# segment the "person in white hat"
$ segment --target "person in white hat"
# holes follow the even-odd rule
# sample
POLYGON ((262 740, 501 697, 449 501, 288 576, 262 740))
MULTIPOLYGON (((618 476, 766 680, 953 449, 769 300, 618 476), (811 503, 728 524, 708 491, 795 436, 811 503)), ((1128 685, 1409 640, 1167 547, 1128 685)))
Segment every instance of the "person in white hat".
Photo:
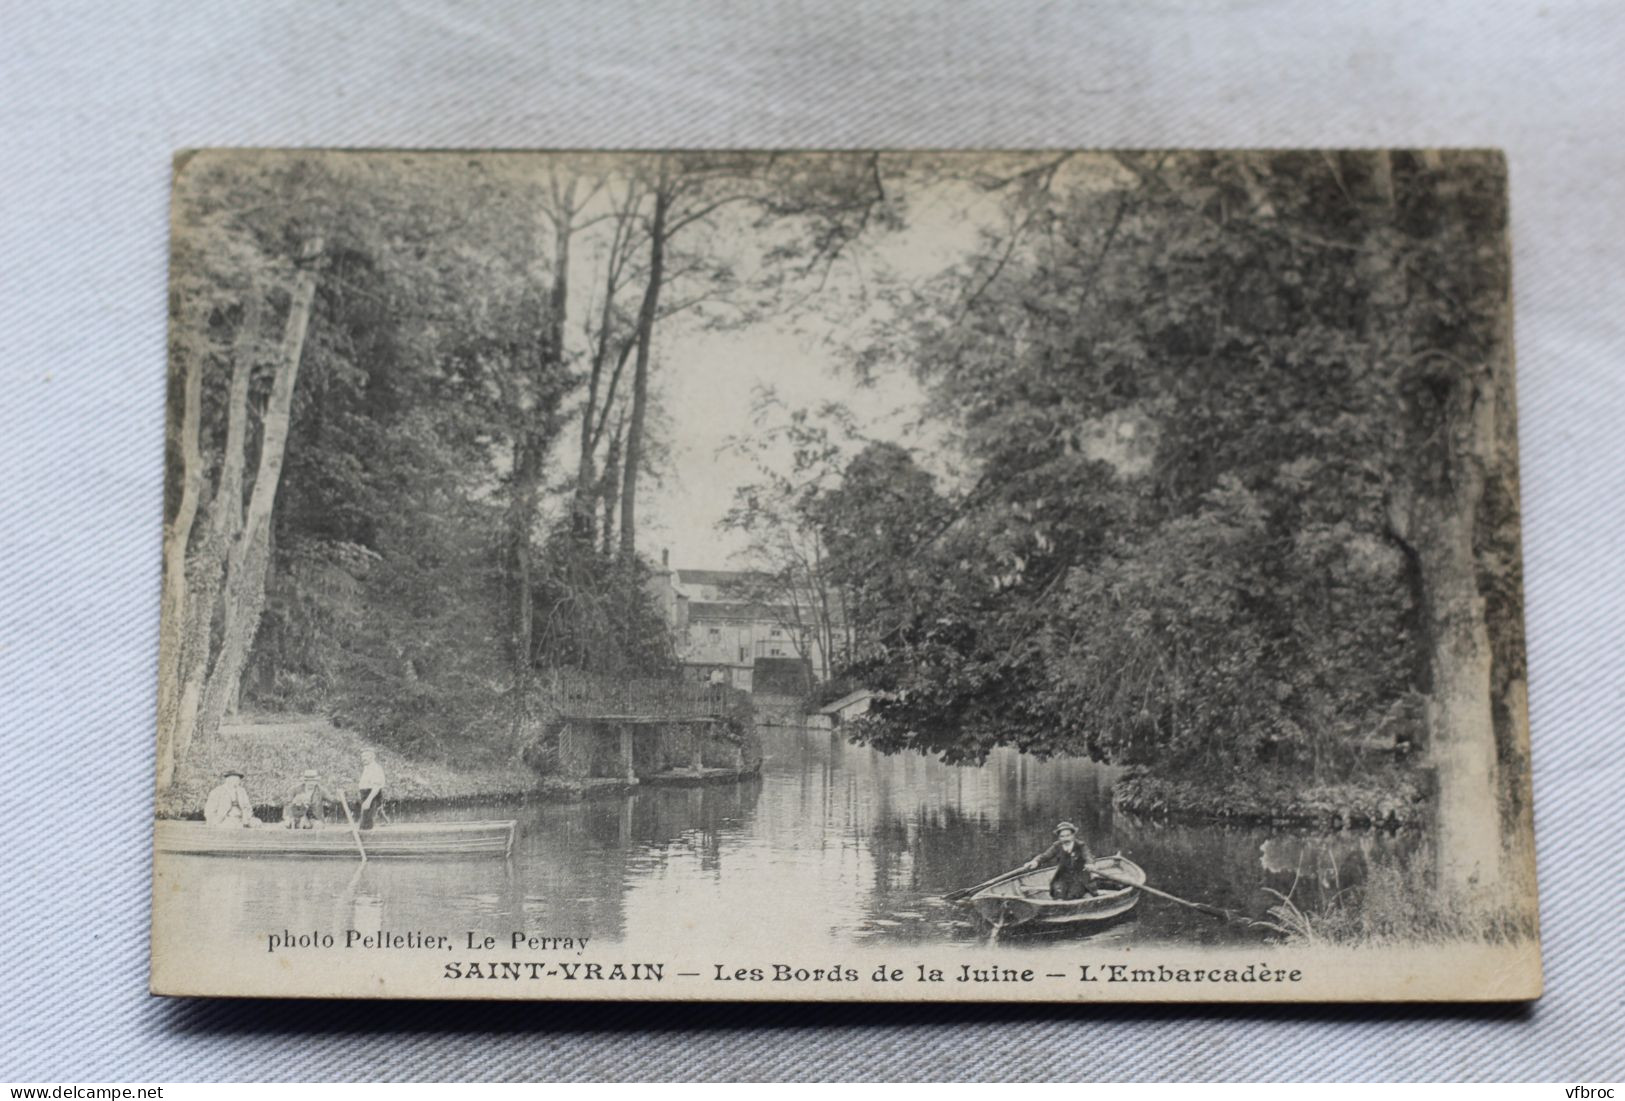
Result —
POLYGON ((1051 898, 1068 900, 1081 898, 1097 893, 1088 866, 1095 858, 1078 834, 1077 828, 1071 821, 1061 821, 1054 830, 1056 841, 1025 865, 1022 870, 1030 871, 1053 864, 1057 867, 1049 888, 1051 898))

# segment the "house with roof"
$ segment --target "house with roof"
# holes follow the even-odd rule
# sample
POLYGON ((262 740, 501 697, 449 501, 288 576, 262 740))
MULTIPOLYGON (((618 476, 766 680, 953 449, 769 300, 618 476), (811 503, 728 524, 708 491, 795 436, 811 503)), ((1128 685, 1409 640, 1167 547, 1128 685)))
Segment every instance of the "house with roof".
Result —
POLYGON ((765 576, 748 571, 670 568, 668 556, 662 554, 662 568, 651 577, 650 588, 672 632, 673 648, 689 675, 753 691, 764 678, 774 683, 760 686, 773 692, 799 679, 809 683, 826 679, 830 667, 812 625, 803 623, 794 606, 772 600, 765 576))

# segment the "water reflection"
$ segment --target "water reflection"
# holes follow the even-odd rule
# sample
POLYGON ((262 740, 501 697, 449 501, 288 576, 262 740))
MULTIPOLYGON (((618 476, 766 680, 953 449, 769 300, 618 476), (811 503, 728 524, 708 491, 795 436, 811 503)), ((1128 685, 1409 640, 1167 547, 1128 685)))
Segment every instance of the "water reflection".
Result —
MULTIPOLYGON (((675 936, 806 945, 902 940, 972 944, 970 931, 940 895, 1014 867, 1045 847, 1057 819, 1070 818, 1097 852, 1121 852, 1146 868, 1152 883, 1210 904, 1260 916, 1273 901, 1262 888, 1275 888, 1312 913, 1362 881, 1370 865, 1408 860, 1414 841, 1405 835, 1355 833, 1309 836, 1260 830, 1154 823, 1114 814, 1110 798, 1114 770, 1081 760, 1039 761, 1008 750, 996 753, 980 768, 954 768, 918 756, 884 757, 825 731, 764 727, 765 759, 761 778, 738 786, 642 789, 630 797, 524 807, 464 808, 432 817, 520 817, 523 835, 512 862, 349 861, 161 857, 160 884, 188 912, 180 919, 200 948, 278 932, 407 931, 506 935, 519 928, 546 935, 667 943, 675 936)), ((1211 943, 1256 939, 1254 935, 1177 906, 1148 899, 1130 919, 1095 933, 1100 940, 1211 943)))

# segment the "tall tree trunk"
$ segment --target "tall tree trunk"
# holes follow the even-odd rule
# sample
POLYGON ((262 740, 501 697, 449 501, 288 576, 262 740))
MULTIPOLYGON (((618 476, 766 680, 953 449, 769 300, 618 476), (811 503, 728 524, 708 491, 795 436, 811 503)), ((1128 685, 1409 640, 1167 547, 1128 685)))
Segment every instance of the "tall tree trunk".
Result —
POLYGON ((217 552, 220 568, 224 568, 227 550, 243 526, 244 482, 248 452, 248 411, 249 391, 258 350, 259 330, 263 308, 262 289, 256 285, 250 285, 244 304, 242 317, 234 340, 233 371, 228 390, 227 429, 217 490, 211 514, 210 533, 218 542, 217 552))
POLYGON ((172 764, 184 762, 195 734, 208 677, 214 627, 230 549, 243 525, 243 473, 246 466, 249 391, 258 352, 260 322, 263 309, 262 288, 249 284, 233 344, 232 371, 227 397, 227 428, 221 468, 202 542, 186 566, 188 597, 179 656, 179 685, 172 736, 172 764))
POLYGON ((514 581, 512 623, 513 705, 510 730, 517 738, 526 719, 534 649, 533 566, 532 530, 540 497, 547 448, 552 438, 552 414, 543 397, 563 368, 574 208, 575 182, 573 177, 562 191, 554 188, 551 216, 554 229, 553 271, 542 343, 534 362, 536 372, 530 384, 536 401, 525 413, 516 433, 513 495, 510 514, 514 581))
MULTIPOLYGON (((1489 616, 1503 634, 1496 638, 1495 697, 1494 703, 1497 728, 1497 758, 1500 768, 1503 826, 1507 836, 1531 838, 1532 777, 1529 766, 1529 735, 1522 584, 1514 589, 1516 606, 1490 604, 1489 616)), ((1479 544, 1497 545, 1522 574, 1521 507, 1519 502, 1516 397, 1513 381, 1506 378, 1498 389, 1497 427, 1499 463, 1486 490, 1486 498, 1499 498, 1505 509, 1499 516, 1486 517, 1489 523, 1480 527, 1479 544)), ((1508 348, 1513 343, 1509 323, 1505 339, 1508 348)))
POLYGON ((201 386, 202 368, 197 355, 187 353, 183 384, 183 410, 180 427, 181 465, 181 495, 175 515, 165 529, 163 551, 164 570, 162 586, 158 680, 158 741, 157 790, 166 790, 172 782, 175 764, 176 723, 182 690, 181 677, 187 613, 187 554, 202 489, 203 473, 199 437, 201 417, 201 386))
POLYGON ((618 421, 609 444, 598 494, 603 504, 602 554, 607 558, 613 554, 615 547, 615 525, 621 474, 621 459, 624 431, 624 425, 618 421))
POLYGON ((605 388, 604 370, 611 362, 614 341, 615 304, 626 266, 632 256, 635 220, 641 200, 635 187, 629 187, 622 203, 617 207, 613 233, 609 243, 598 329, 589 375, 587 396, 582 408, 577 476, 572 503, 572 531, 584 546, 590 548, 594 542, 597 508, 601 495, 596 468, 596 451, 603 437, 615 398, 615 391, 628 357, 630 345, 623 340, 605 388))
POLYGON ((572 535, 585 546, 591 548, 595 537, 596 466, 591 442, 592 400, 596 399, 597 372, 591 382, 589 401, 583 412, 581 431, 582 436, 576 480, 572 497, 572 535))
POLYGON ((648 388, 648 376, 654 327, 664 275, 666 240, 666 219, 671 199, 669 180, 663 175, 655 191, 655 202, 650 237, 650 263, 646 288, 638 317, 632 403, 623 460, 619 543, 621 556, 630 562, 636 555, 636 500, 638 475, 642 463, 648 388))
MULTIPOLYGON (((1422 371, 1416 401, 1431 401, 1431 413, 1411 422, 1420 454, 1431 458, 1411 504, 1407 538, 1420 574, 1424 631, 1428 651, 1426 720, 1429 758, 1438 784, 1436 864, 1440 885, 1457 890, 1496 888, 1502 873, 1501 799, 1495 723, 1496 665, 1488 624, 1488 602, 1480 587, 1478 541, 1491 475, 1500 468, 1506 426, 1500 406, 1504 387, 1510 384, 1511 333, 1502 331, 1486 345, 1469 345, 1454 332, 1445 334, 1446 349, 1429 349, 1411 359, 1422 371)), ((1375 159, 1374 186, 1390 219, 1402 204, 1391 155, 1379 152, 1375 159)), ((1401 264, 1392 264, 1395 291, 1385 296, 1384 302, 1401 309, 1409 296, 1401 264)), ((1441 158, 1425 151, 1416 158, 1436 187, 1444 187, 1441 158)), ((1389 255, 1403 255, 1403 249, 1389 243, 1389 255)))
POLYGON ((597 442, 596 423, 598 416, 598 403, 604 367, 608 359, 613 319, 613 297, 615 289, 615 269, 612 258, 599 325, 599 340, 594 352, 589 375, 587 397, 583 404, 581 416, 578 467, 572 502, 572 534, 587 547, 591 547, 594 537, 595 519, 594 514, 597 494, 595 456, 597 442))
POLYGON ((214 737, 237 685, 264 606, 270 530, 275 499, 283 465, 294 393, 316 287, 316 275, 308 268, 299 272, 293 289, 269 399, 263 416, 259 456, 252 493, 240 529, 227 558, 220 645, 210 671, 197 724, 197 734, 207 740, 214 737))
POLYGON ((812 579, 816 587, 816 594, 819 604, 818 610, 820 637, 821 662, 823 670, 822 677, 827 679, 833 664, 834 642, 834 628, 822 554, 821 538, 813 534, 814 566, 812 579))
POLYGON ((513 685, 512 727, 516 733, 525 713, 525 697, 528 690, 534 631, 533 586, 531 531, 535 516, 539 494, 539 462, 527 432, 522 430, 515 444, 514 485, 509 514, 509 528, 512 587, 510 614, 510 639, 513 685))
POLYGON ((1469 377, 1459 377, 1445 402, 1447 466, 1439 493, 1416 496, 1405 539, 1414 546, 1422 572, 1432 688, 1426 708, 1430 758, 1438 775, 1438 865, 1442 882, 1458 888, 1494 886, 1500 875, 1501 840, 1492 684, 1493 660, 1486 615, 1486 601, 1478 586, 1474 536, 1496 438, 1495 400, 1490 388, 1469 377))

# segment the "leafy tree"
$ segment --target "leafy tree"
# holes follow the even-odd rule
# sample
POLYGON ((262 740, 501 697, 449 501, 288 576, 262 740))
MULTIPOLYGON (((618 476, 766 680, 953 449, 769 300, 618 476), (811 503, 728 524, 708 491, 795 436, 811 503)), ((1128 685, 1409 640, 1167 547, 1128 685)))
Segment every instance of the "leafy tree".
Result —
MULTIPOLYGON (((1426 715, 1415 741, 1430 743, 1451 806, 1493 795, 1491 680, 1516 687, 1521 669, 1496 670, 1487 623, 1485 538, 1493 530, 1501 563, 1512 559, 1503 198, 1484 158, 1474 154, 1278 154, 1046 155, 979 184, 1006 204, 1003 226, 961 265, 902 304, 902 340, 881 350, 904 356, 957 440, 970 475, 945 495, 946 525, 898 553, 871 541, 866 557, 899 559, 903 584, 885 601, 886 641, 859 664, 872 687, 890 690, 866 726, 874 744, 976 760, 998 743, 1045 753, 1086 752, 1166 767, 1248 768, 1261 757, 1321 772, 1350 768, 1360 736, 1426 715)), ((1477 844, 1463 864, 1493 874, 1494 857, 1477 844)), ((1498 585, 1496 614, 1511 619, 1512 598, 1498 585)))
POLYGON ((179 488, 173 512, 166 517, 157 782, 164 790, 195 736, 212 737, 236 693, 263 606, 272 516, 281 476, 291 408, 334 203, 334 180, 306 162, 269 160, 242 174, 206 155, 178 162, 172 392, 180 396, 178 467, 168 484, 179 488), (222 356, 223 339, 217 336, 227 312, 235 313, 223 438, 214 454, 219 470, 210 485, 205 448, 206 373, 222 356), (249 403, 258 365, 270 365, 269 392, 260 408, 257 455, 251 465, 249 403), (282 315, 282 334, 273 357, 266 354, 263 319, 273 308, 282 315))
POLYGON ((850 588, 835 583, 823 517, 825 503, 840 476, 844 453, 860 439, 850 410, 833 402, 817 410, 787 409, 774 391, 763 387, 753 398, 753 417, 768 429, 733 442, 734 449, 753 460, 760 480, 735 488, 734 503, 719 525, 739 532, 748 538, 742 556, 751 564, 735 595, 751 600, 776 619, 800 657, 826 670, 838 662, 851 662, 855 627, 850 588), (778 452, 789 451, 789 473, 778 470, 778 452))

